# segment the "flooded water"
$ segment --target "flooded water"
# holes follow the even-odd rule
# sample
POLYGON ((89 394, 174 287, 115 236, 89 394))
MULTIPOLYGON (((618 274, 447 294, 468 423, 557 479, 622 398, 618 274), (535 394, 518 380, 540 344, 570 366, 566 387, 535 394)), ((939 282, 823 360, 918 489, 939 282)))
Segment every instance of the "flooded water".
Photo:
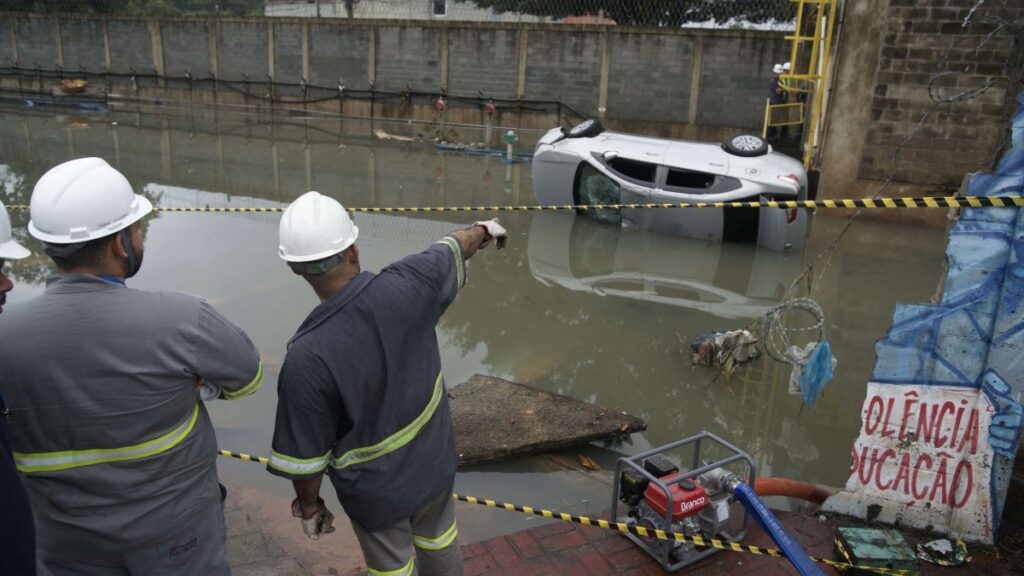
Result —
MULTIPOLYGON (((844 220, 817 216, 806 253, 780 254, 746 245, 722 245, 608 227, 567 213, 502 213, 511 236, 507 250, 481 252, 471 261, 468 285, 438 326, 446 378, 452 387, 479 373, 502 377, 637 415, 647 420, 650 429, 622 444, 589 446, 555 455, 460 470, 457 491, 521 504, 589 513, 605 510, 610 500, 609 471, 617 458, 707 429, 755 455, 759 475, 784 476, 836 487, 846 480, 867 379, 874 362, 874 343, 887 329, 894 303, 927 301, 936 290, 945 242, 943 230, 860 220, 830 261, 814 272, 813 295, 825 310, 828 335, 838 362, 836 377, 812 411, 787 392, 789 368, 766 359, 744 366, 727 382, 709 368, 691 365, 688 341, 707 330, 743 328, 775 302, 806 263, 833 240, 844 220), (588 474, 572 470, 578 453, 592 457, 604 470, 588 474)), ((349 120, 260 119, 247 116, 119 113, 82 115, 8 107, 0 108, 0 170, 5 204, 27 204, 33 182, 50 166, 73 157, 102 156, 124 172, 135 186, 163 206, 280 206, 312 188, 352 206, 494 205, 533 203, 529 163, 506 167, 500 158, 443 154, 427 144, 376 140, 372 130, 414 134, 418 127, 349 120)), ((276 376, 290 335, 317 302, 313 292, 277 259, 277 215, 162 213, 148 220, 145 267, 130 283, 136 288, 185 291, 205 297, 246 330, 263 353, 266 384, 254 397, 237 403, 216 402, 209 405, 222 449, 267 455, 272 434, 276 376)), ((444 213, 431 215, 357 215, 364 267, 374 271, 485 214, 444 213)), ((221 477, 289 522, 285 514, 292 486, 248 463, 223 459, 221 477)), ((465 505, 459 509, 462 541, 473 541, 537 522, 520 515, 465 505)), ((37 244, 35 257, 12 266, 18 285, 9 300, 11 307, 38 294, 49 267, 37 244)), ((24 213, 13 215, 16 227, 28 222, 24 213)))

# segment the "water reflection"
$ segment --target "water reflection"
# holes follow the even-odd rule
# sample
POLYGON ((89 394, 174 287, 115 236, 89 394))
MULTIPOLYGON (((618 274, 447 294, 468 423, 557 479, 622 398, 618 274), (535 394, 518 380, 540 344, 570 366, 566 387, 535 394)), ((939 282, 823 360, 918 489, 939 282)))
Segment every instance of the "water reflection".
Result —
POLYGON ((556 284, 566 289, 686 308, 730 319, 759 317, 777 302, 800 269, 802 255, 775 252, 752 245, 705 242, 624 230, 569 213, 542 213, 535 216, 530 226, 528 253, 531 273, 544 284, 556 284))
MULTIPOLYGON (((637 451, 707 429, 754 453, 761 472, 835 485, 846 479, 850 448, 859 424, 859 410, 874 357, 873 342, 885 332, 894 303, 922 301, 931 296, 940 273, 944 242, 943 231, 870 221, 858 222, 840 249, 814 272, 814 295, 825 310, 833 350, 839 360, 837 376, 812 412, 786 391, 787 367, 765 360, 745 365, 727 382, 714 379, 715 371, 691 364, 685 342, 708 330, 743 327, 775 301, 807 260, 829 245, 844 221, 818 217, 804 255, 775 253, 747 245, 707 243, 606 226, 568 213, 502 213, 512 235, 507 250, 482 253, 470 262, 469 283, 438 327, 447 382, 455 385, 477 372, 507 378, 635 414, 648 420, 650 430, 611 450, 583 448, 607 470, 617 453, 637 451)), ((352 206, 487 205, 531 203, 530 165, 507 168, 495 158, 440 154, 429 145, 375 141, 369 122, 289 119, 287 124, 249 117, 115 114, 65 118, 0 107, 0 156, 4 203, 27 204, 32 185, 45 170, 70 158, 91 155, 106 157, 140 190, 163 206, 281 206, 312 188, 352 206)), ((186 291, 204 296, 247 331, 264 354, 267 386, 244 403, 213 403, 210 408, 222 447, 255 454, 267 453, 273 424, 276 374, 289 337, 316 302, 314 294, 276 258, 278 215, 163 214, 148 220, 146 264, 131 285, 146 289, 186 291)), ((607 506, 608 485, 578 478, 541 458, 467 470, 459 474, 460 492, 591 514, 607 506)), ((357 216, 363 261, 371 271, 429 244, 447 231, 482 217, 478 213, 357 216)), ((289 501, 291 487, 243 462, 221 462, 222 477, 278 500, 289 501)), ((529 524, 519 516, 485 509, 459 516, 466 542, 529 524)), ((37 294, 50 265, 39 249, 17 267, 18 286, 9 299, 11 307, 37 294)), ((13 212, 12 219, 22 241, 28 214, 13 212)))

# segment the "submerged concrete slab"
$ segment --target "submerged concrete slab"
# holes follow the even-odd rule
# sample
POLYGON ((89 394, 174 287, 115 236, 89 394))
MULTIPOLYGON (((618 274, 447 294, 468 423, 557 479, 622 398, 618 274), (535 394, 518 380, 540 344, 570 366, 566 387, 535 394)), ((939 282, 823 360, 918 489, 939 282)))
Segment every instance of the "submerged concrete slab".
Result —
POLYGON ((476 374, 465 383, 452 389, 449 393, 450 403, 460 465, 494 462, 625 435, 646 429, 647 425, 642 419, 618 411, 498 378, 476 374))

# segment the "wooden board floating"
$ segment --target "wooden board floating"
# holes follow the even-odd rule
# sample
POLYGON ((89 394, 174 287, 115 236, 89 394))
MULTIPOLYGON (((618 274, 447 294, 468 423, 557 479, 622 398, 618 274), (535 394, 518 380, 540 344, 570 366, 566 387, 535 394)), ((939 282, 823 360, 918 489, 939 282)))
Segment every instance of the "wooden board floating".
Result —
POLYGON ((621 436, 647 429, 647 423, 641 419, 618 411, 498 378, 476 374, 465 383, 450 390, 449 398, 460 465, 495 462, 621 436))

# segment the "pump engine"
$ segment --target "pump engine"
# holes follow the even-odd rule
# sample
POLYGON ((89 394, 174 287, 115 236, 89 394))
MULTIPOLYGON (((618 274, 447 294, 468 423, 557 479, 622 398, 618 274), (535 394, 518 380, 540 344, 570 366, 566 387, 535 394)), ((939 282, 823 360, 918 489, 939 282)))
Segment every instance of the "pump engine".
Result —
MULTIPOLYGON (((613 510, 620 522, 639 527, 683 534, 689 538, 698 536, 704 539, 737 540, 745 534, 747 516, 741 507, 736 510, 737 518, 731 518, 733 497, 720 480, 726 466, 736 463, 745 464, 749 467, 749 477, 753 479, 753 463, 747 455, 725 444, 729 448, 736 451, 735 456, 719 460, 699 459, 699 444, 694 461, 703 463, 691 471, 682 471, 662 453, 687 445, 685 440, 634 457, 620 459, 617 469, 616 493, 613 510), (729 532, 730 528, 740 527, 740 532, 729 532), (619 507, 624 504, 625 512, 624 516, 619 507)), ((643 538, 630 533, 628 536, 660 562, 666 570, 674 571, 693 563, 718 550, 716 548, 698 547, 691 542, 664 540, 653 537, 643 538)), ((705 432, 704 445, 710 444, 710 439, 719 440, 705 432)))

